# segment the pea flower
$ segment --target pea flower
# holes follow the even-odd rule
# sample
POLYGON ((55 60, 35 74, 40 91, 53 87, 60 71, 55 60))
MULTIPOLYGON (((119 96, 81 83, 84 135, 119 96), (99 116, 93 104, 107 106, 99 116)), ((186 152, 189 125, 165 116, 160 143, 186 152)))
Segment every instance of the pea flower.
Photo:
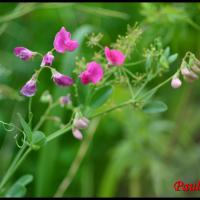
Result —
POLYGON ((104 74, 102 66, 94 61, 91 62, 87 64, 87 69, 79 75, 80 78, 82 83, 85 84, 87 84, 91 82, 94 84, 96 84, 103 78, 103 74, 104 74))
POLYGON ((172 78, 171 84, 172 88, 176 89, 180 87, 181 87, 182 83, 180 79, 176 76, 172 78))
POLYGON ((125 55, 121 54, 123 53, 119 51, 114 49, 112 50, 107 47, 106 46, 104 51, 106 58, 108 62, 108 64, 112 65, 119 66, 123 64, 125 60, 125 55))
POLYGON ((58 33, 56 35, 54 41, 54 47, 56 51, 60 53, 65 53, 63 52, 69 51, 69 52, 73 51, 77 48, 78 48, 79 45, 77 41, 75 40, 71 40, 71 36, 70 32, 66 31, 66 30, 63 26, 58 33))
POLYGON ((30 59, 37 54, 37 53, 30 50, 24 47, 16 47, 14 50, 14 54, 21 59, 25 61, 29 60, 30 59))
POLYGON ((184 77, 186 81, 191 82, 192 82, 197 79, 198 79, 198 76, 192 71, 185 67, 181 69, 181 73, 184 77))
POLYGON ((80 130, 76 128, 72 128, 72 133, 75 138, 79 140, 82 140, 83 138, 83 136, 80 130))
POLYGON ((89 124, 89 120, 85 117, 80 117, 82 118, 78 118, 74 120, 74 127, 76 127, 78 129, 86 129, 87 128, 89 124))
POLYGON ((60 73, 54 69, 52 69, 52 72, 53 80, 55 83, 56 84, 60 86, 69 86, 73 84, 73 79, 71 77, 64 75, 60 73))
POLYGON ((40 64, 41 67, 46 66, 51 66, 54 59, 54 57, 51 52, 48 52, 43 58, 41 65, 40 64))
POLYGON ((62 96, 59 98, 59 102, 61 106, 63 106, 71 103, 70 95, 66 95, 68 96, 62 96))
POLYGON ((20 91, 22 95, 29 97, 34 96, 36 92, 36 82, 35 77, 32 77, 22 88, 20 91))

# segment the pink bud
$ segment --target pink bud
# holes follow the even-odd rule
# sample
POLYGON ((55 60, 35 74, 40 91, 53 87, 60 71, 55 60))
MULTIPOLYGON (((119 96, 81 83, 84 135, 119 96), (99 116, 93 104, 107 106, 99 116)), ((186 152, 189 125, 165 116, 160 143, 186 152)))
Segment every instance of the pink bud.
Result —
POLYGON ((181 87, 182 83, 180 79, 178 77, 174 77, 171 82, 171 84, 172 88, 177 89, 177 88, 181 87))
POLYGON ((77 139, 80 140, 84 139, 83 138, 83 136, 79 129, 75 128, 73 128, 72 131, 73 136, 77 139))
POLYGON ((66 95, 68 96, 61 96, 59 100, 61 106, 63 106, 69 104, 71 102, 70 95, 66 95))
POLYGON ((53 79, 53 80, 57 85, 65 87, 63 86, 71 86, 73 83, 73 79, 70 77, 62 74, 58 72, 54 69, 52 69, 53 79))
POLYGON ((187 77, 187 79, 195 80, 198 79, 198 76, 192 71, 185 67, 181 69, 181 72, 183 76, 187 77))
POLYGON ((78 129, 86 129, 87 128, 89 124, 89 120, 87 118, 83 117, 79 118, 74 120, 74 126, 78 129))
POLYGON ((24 47, 16 47, 14 50, 15 55, 21 59, 25 61, 30 59, 35 55, 38 53, 34 52, 33 52, 28 49, 24 47))
POLYGON ((35 95, 37 89, 36 86, 36 81, 34 77, 32 77, 22 88, 20 91, 22 95, 23 94, 24 96, 31 97, 35 95))
POLYGON ((41 67, 46 66, 51 66, 54 59, 54 57, 51 52, 48 52, 43 58, 42 62, 40 66, 43 66, 41 67))
POLYGON ((194 71, 193 72, 200 74, 200 68, 198 66, 194 65, 190 68, 194 71))

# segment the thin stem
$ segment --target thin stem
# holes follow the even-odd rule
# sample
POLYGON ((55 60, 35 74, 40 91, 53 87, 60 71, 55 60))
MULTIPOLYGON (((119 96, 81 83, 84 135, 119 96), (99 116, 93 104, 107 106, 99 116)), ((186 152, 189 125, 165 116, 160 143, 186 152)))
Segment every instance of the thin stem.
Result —
POLYGON ((41 117, 39 121, 36 125, 33 130, 34 130, 34 131, 39 129, 46 119, 49 114, 51 110, 59 104, 60 103, 56 102, 53 104, 50 103, 42 117, 41 117))
POLYGON ((147 59, 145 59, 131 63, 124 64, 124 66, 132 66, 137 65, 142 63, 147 59))
POLYGON ((136 77, 131 71, 126 68, 123 68, 123 70, 127 72, 133 79, 137 79, 137 75, 136 77))
POLYGON ((23 146, 18 152, 11 164, 3 178, 0 185, 0 189, 3 187, 13 173, 12 172, 12 171, 14 168, 16 164, 20 158, 24 151, 26 146, 23 146))
MULTIPOLYGON (((122 68, 122 72, 126 78, 127 84, 129 88, 129 90, 131 94, 131 98, 133 99, 134 98, 134 94, 132 86, 126 73, 123 69, 125 68, 122 68)), ((121 70, 120 69, 120 71, 121 71, 121 70)))
POLYGON ((46 141, 49 142, 63 134, 70 130, 72 127, 72 125, 70 125, 66 127, 55 132, 48 136, 46 141))
POLYGON ((28 123, 31 128, 32 116, 33 118, 32 108, 31 110, 32 106, 32 96, 29 100, 28 110, 29 116, 28 123))
POLYGON ((94 122, 88 131, 88 133, 85 139, 82 143, 75 158, 72 163, 68 172, 66 176, 61 183, 58 188, 54 196, 55 197, 62 197, 64 193, 68 188, 75 176, 81 164, 81 163, 85 156, 91 142, 93 138, 94 134, 95 133, 100 120, 99 119, 94 122))
POLYGON ((133 104, 135 102, 133 100, 129 100, 127 101, 126 101, 113 107, 102 112, 96 114, 90 117, 90 119, 98 117, 102 115, 108 114, 110 112, 116 109, 126 106, 130 104, 133 104))

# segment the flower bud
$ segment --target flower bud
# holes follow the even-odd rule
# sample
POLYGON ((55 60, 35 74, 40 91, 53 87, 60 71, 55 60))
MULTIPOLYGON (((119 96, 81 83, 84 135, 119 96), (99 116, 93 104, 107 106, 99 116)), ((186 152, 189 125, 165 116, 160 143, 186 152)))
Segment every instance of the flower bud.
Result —
POLYGON ((61 96, 59 100, 61 106, 63 106, 71 103, 70 95, 66 95, 68 96, 61 96))
POLYGON ((52 71, 53 76, 53 80, 57 85, 62 86, 69 86, 73 84, 73 79, 70 77, 62 74, 58 72, 54 69, 52 71))
POLYGON ((22 47, 16 47, 14 50, 15 55, 21 59, 25 61, 30 59, 35 55, 38 53, 34 52, 33 52, 26 48, 22 47))
POLYGON ((48 103, 52 102, 52 97, 48 90, 47 90, 45 91, 44 91, 40 98, 40 101, 43 103, 48 103))
POLYGON ((54 57, 51 52, 48 52, 43 58, 41 65, 40 64, 41 67, 46 66, 51 66, 54 59, 54 57))
POLYGON ((84 139, 83 138, 83 136, 80 130, 76 128, 73 128, 72 131, 73 136, 77 139, 80 140, 84 139))
POLYGON ((177 88, 181 87, 182 83, 180 79, 178 77, 174 77, 171 82, 171 84, 172 88, 177 89, 177 88))
POLYGON ((87 118, 83 117, 79 118, 78 118, 74 120, 74 126, 78 129, 86 129, 87 128, 89 124, 89 120, 87 118))
POLYGON ((189 70, 189 69, 185 67, 186 68, 182 68, 181 71, 182 75, 188 79, 189 81, 189 79, 194 80, 198 79, 198 77, 194 72, 189 70))
POLYGON ((36 81, 34 77, 32 77, 22 88, 20 91, 22 95, 29 97, 34 96, 36 91, 36 81))
POLYGON ((200 74, 200 68, 196 65, 194 65, 190 68, 192 69, 194 73, 200 74))

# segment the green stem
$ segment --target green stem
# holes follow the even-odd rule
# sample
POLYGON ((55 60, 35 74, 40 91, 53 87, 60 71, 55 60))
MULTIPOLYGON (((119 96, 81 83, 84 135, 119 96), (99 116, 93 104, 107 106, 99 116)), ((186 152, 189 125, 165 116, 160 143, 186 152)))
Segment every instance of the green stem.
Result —
MULTIPOLYGON (((128 77, 126 72, 123 70, 125 68, 122 68, 122 72, 126 78, 127 84, 129 88, 129 90, 131 94, 131 98, 133 99, 134 98, 134 94, 133 89, 128 77)), ((121 70, 120 69, 120 71, 121 71, 121 70)))
POLYGON ((131 63, 124 64, 124 66, 132 66, 140 64, 144 62, 146 60, 145 59, 131 63))
POLYGON ((58 137, 63 134, 70 130, 72 127, 72 125, 68 126, 55 132, 48 136, 46 142, 47 140, 47 143, 58 137))
POLYGON ((94 115, 90 117, 90 119, 101 116, 102 115, 104 115, 116 109, 126 106, 130 104, 132 104, 136 101, 131 100, 127 100, 129 101, 126 101, 111 108, 106 110, 106 111, 101 112, 94 115))
POLYGON ((32 96, 29 100, 28 111, 29 114, 27 115, 29 115, 28 118, 29 116, 28 123, 31 128, 31 125, 33 114, 31 109, 32 105, 32 96))
POLYGON ((0 187, 0 189, 3 187, 13 173, 14 167, 15 169, 16 164, 20 158, 24 151, 26 146, 23 146, 19 151, 16 156, 15 158, 11 164, 4 177, 1 182, 0 187))
POLYGON ((51 110, 59 104, 60 103, 56 102, 53 104, 50 103, 45 112, 42 116, 39 121, 36 125, 33 130, 34 130, 34 131, 39 129, 46 119, 49 114, 51 110))

